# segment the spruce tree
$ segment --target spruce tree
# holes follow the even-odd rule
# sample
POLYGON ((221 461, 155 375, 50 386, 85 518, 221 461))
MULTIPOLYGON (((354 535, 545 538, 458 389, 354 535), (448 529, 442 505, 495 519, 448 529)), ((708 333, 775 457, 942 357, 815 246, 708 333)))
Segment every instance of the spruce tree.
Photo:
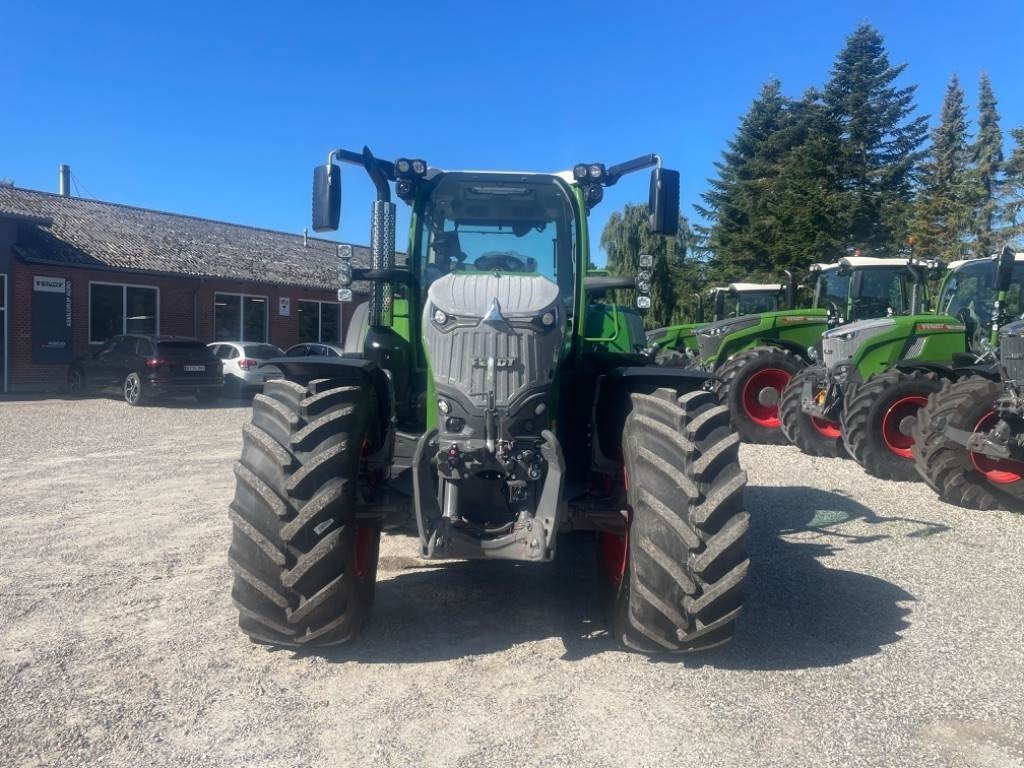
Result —
POLYGON ((780 164, 789 148, 786 130, 790 122, 789 101, 782 93, 779 81, 773 80, 766 83, 742 120, 735 136, 729 141, 720 161, 716 163, 717 178, 709 180, 709 189, 701 196, 704 204, 696 206, 697 211, 712 224, 697 231, 704 238, 703 246, 713 253, 715 262, 726 276, 749 276, 770 267, 775 254, 773 240, 777 227, 768 210, 772 182, 778 175, 780 164))
POLYGON ((988 75, 982 72, 979 85, 978 110, 978 138, 971 148, 972 175, 974 179, 976 199, 973 224, 974 248, 975 254, 980 256, 994 253, 997 247, 995 230, 999 213, 999 176, 1003 161, 1003 137, 999 125, 996 99, 988 75))
POLYGON ((1004 166, 1004 174, 1001 199, 1002 201, 1000 218, 1007 228, 1000 233, 1001 239, 998 245, 1007 238, 1018 238, 1024 234, 1024 126, 1011 130, 1011 137, 1014 142, 1014 147, 1004 166))
POLYGON ((830 79, 824 88, 824 101, 840 130, 839 179, 843 195, 841 236, 849 246, 880 252, 899 250, 907 233, 913 190, 913 171, 927 131, 927 116, 915 117, 914 94, 917 86, 897 87, 895 83, 907 65, 891 66, 881 33, 868 24, 862 24, 851 35, 834 63, 830 79))
POLYGON ((973 229, 976 197, 969 161, 969 151, 964 93, 955 73, 948 84, 942 107, 940 123, 932 133, 932 141, 921 169, 921 187, 916 205, 913 233, 917 241, 914 249, 920 254, 951 260, 962 258, 968 254, 967 238, 973 229))

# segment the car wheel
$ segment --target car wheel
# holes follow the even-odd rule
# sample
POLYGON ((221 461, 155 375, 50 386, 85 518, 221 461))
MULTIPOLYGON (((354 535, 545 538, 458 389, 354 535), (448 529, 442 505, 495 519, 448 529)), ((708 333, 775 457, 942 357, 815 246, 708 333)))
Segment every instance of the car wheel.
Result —
POLYGON ((80 397, 85 395, 87 390, 84 374, 81 368, 74 367, 70 369, 68 376, 68 382, 67 386, 69 395, 73 397, 80 397))
POLYGON ((220 397, 221 393, 219 390, 213 389, 202 389, 196 391, 196 399, 201 403, 211 403, 216 401, 220 397))
POLYGON ((143 404, 145 398, 143 384, 141 379, 137 373, 131 373, 124 379, 123 394, 125 402, 132 406, 138 406, 143 404))

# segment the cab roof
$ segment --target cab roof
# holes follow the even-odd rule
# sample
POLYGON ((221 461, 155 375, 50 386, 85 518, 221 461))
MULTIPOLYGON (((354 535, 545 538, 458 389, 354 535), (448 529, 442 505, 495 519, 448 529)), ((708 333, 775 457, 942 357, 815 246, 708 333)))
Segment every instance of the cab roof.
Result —
POLYGON ((762 292, 781 291, 783 287, 781 284, 761 284, 753 283, 737 282, 728 284, 728 290, 736 292, 762 292))
MULTIPOLYGON (((970 262, 975 261, 993 260, 999 257, 996 254, 991 256, 970 259, 958 260, 949 262, 947 266, 948 270, 955 270, 970 262)), ((1024 252, 1017 252, 1015 255, 1015 262, 1024 262, 1024 252)))

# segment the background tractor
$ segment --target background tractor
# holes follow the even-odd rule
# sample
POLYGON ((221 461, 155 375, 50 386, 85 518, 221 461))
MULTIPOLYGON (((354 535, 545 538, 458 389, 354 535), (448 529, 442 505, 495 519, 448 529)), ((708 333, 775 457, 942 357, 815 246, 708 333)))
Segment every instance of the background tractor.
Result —
MULTIPOLYGON (((654 366, 647 356, 629 351, 629 322, 606 319, 620 310, 587 296, 610 288, 607 276, 589 274, 588 212, 623 175, 651 167, 650 224, 653 232, 674 236, 678 221, 678 175, 652 154, 620 165, 584 164, 564 173, 448 172, 416 159, 377 160, 366 147, 361 153, 335 149, 314 172, 314 230, 336 229, 340 218, 341 162, 362 166, 374 184, 370 267, 355 266, 343 251, 338 267, 339 300, 351 300, 353 280, 369 283, 365 330, 356 331, 350 344, 360 348, 339 358, 292 358, 270 361, 285 374, 254 399, 252 421, 245 427, 235 497, 231 505, 233 594, 242 630, 254 640, 288 647, 342 643, 354 637, 367 619, 373 599, 381 529, 412 519, 422 557, 433 559, 496 559, 540 563, 554 559, 559 534, 577 529, 596 532, 603 594, 612 634, 621 646, 650 653, 719 646, 733 634, 748 566, 743 490, 747 478, 738 465, 738 440, 704 373, 654 366), (407 265, 395 265, 392 189, 412 210, 407 265), (616 329, 613 336, 588 336, 595 329, 616 329), (406 316, 395 316, 397 293, 406 316)), ((641 283, 636 301, 641 310, 651 303, 641 283)))
POLYGON ((829 328, 846 322, 883 316, 893 310, 901 312, 910 295, 906 260, 854 256, 841 258, 837 264, 813 265, 811 271, 815 286, 812 308, 749 315, 727 319, 705 326, 696 332, 701 366, 717 375, 720 381, 717 391, 723 404, 729 408, 734 428, 745 441, 757 443, 784 444, 787 440, 781 431, 778 404, 781 393, 790 379, 814 361, 822 334, 829 328))
MULTIPOLYGON (((744 315, 796 308, 796 287, 791 273, 787 271, 788 284, 734 283, 713 288, 708 292, 713 314, 711 322, 744 315)), ((655 329, 646 333, 649 350, 658 364, 687 367, 698 360, 698 348, 695 331, 706 324, 703 294, 697 292, 696 297, 696 315, 694 322, 655 329)))
POLYGON ((1016 320, 999 329, 1002 318, 1020 315, 1023 308, 1020 295, 1024 270, 1024 252, 1010 256, 1005 251, 1001 269, 997 271, 995 291, 998 305, 992 314, 992 329, 998 344, 980 354, 976 365, 958 379, 947 378, 920 411, 914 427, 913 457, 920 476, 947 502, 972 509, 1024 508, 1024 322, 1016 320))
MULTIPOLYGON (((972 371, 979 357, 992 343, 987 330, 1007 288, 994 288, 998 259, 990 258, 951 263, 945 273, 939 293, 938 313, 927 312, 926 279, 943 274, 939 262, 914 261, 908 266, 918 290, 909 313, 857 323, 826 332, 822 346, 823 365, 805 371, 784 393, 782 411, 787 434, 803 451, 816 455, 835 455, 840 436, 848 453, 872 475, 886 479, 919 480, 913 464, 913 431, 918 412, 946 380, 954 380, 972 371)), ((1012 271, 1005 271, 1006 280, 1012 279, 1012 271)))

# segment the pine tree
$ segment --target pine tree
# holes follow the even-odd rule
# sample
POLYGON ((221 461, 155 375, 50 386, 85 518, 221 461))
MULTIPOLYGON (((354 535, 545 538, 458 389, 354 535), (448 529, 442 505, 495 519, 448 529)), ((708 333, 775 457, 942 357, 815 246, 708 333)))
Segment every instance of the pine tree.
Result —
POLYGON ((920 254, 951 260, 962 258, 968 254, 967 238, 974 225, 975 205, 977 198, 969 163, 970 151, 968 146, 967 123, 963 90, 955 73, 948 84, 942 107, 940 123, 932 133, 932 141, 921 169, 921 187, 916 205, 913 233, 916 239, 915 249, 920 254))
POLYGON ((913 171, 927 131, 927 116, 913 117, 915 85, 898 89, 894 84, 907 65, 891 66, 880 32, 868 24, 862 24, 851 35, 833 65, 831 77, 824 90, 824 101, 840 129, 839 177, 843 194, 841 235, 848 245, 880 252, 900 250, 906 234, 913 195, 913 171))
POLYGON ((711 252, 720 269, 727 275, 748 276, 769 266, 775 255, 773 238, 777 228, 767 206, 773 180, 778 176, 780 164, 788 150, 789 100, 782 95, 780 81, 773 80, 766 83, 742 120, 735 136, 729 141, 720 161, 715 164, 718 176, 709 180, 709 189, 701 195, 705 205, 695 207, 702 217, 712 222, 710 226, 697 229, 704 239, 703 246, 711 252))
POLYGON ((1000 218, 1007 228, 1000 234, 1002 239, 1019 237, 1024 234, 1024 126, 1010 130, 1011 136, 1014 142, 1014 147, 1003 168, 1004 174, 1002 189, 1000 218))
POLYGON ((976 255, 987 255, 995 252, 997 247, 995 230, 999 213, 999 175, 1003 160, 1003 137, 999 125, 999 115, 997 111, 997 103, 988 75, 982 72, 979 85, 978 110, 978 137, 971 149, 972 175, 974 179, 976 199, 973 224, 974 250, 976 255))

